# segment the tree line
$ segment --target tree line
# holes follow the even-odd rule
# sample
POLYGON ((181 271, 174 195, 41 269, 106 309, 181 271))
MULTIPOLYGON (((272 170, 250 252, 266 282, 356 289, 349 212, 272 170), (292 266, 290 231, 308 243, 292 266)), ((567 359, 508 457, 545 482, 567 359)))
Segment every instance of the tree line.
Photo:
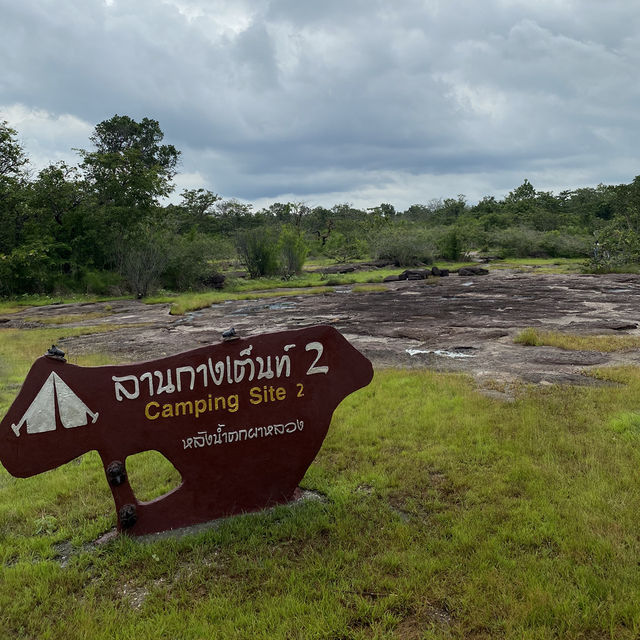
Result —
POLYGON ((77 150, 79 159, 75 166, 59 161, 34 174, 15 130, 0 120, 0 295, 9 296, 65 290, 103 294, 125 289, 143 296, 155 285, 176 291, 211 286, 222 263, 240 260, 251 277, 277 275, 286 278, 300 272, 309 253, 342 262, 369 257, 388 260, 400 266, 459 259, 473 251, 501 257, 584 257, 588 268, 601 271, 634 268, 640 257, 640 175, 629 183, 568 190, 557 193, 536 190, 527 179, 502 199, 488 196, 471 205, 463 195, 415 204, 400 212, 387 203, 363 210, 344 203, 329 207, 310 207, 300 202, 276 203, 254 212, 252 206, 202 188, 182 190, 177 204, 162 204, 173 189, 181 152, 164 141, 158 121, 144 117, 139 123, 127 116, 115 116, 98 124, 90 137, 91 149, 77 150))

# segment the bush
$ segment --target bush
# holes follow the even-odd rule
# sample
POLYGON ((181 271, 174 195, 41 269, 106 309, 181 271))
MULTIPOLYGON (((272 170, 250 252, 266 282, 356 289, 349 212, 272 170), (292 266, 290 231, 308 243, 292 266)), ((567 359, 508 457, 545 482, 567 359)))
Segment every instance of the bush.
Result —
POLYGON ((182 291, 199 288, 210 281, 216 270, 212 263, 213 259, 218 257, 217 252, 219 245, 215 238, 196 232, 192 232, 184 236, 173 236, 167 246, 167 263, 161 274, 161 280, 164 287, 176 291, 182 291))
POLYGON ((277 275, 279 270, 278 251, 277 242, 272 231, 266 228, 254 229, 238 234, 236 241, 236 247, 241 264, 247 269, 250 278, 256 278, 277 275))
POLYGON ((49 292, 52 288, 54 279, 57 273, 54 262, 49 253, 49 248, 42 244, 36 244, 30 246, 24 245, 15 249, 8 255, 0 254, 0 294, 5 296, 29 293, 42 293, 49 292))
POLYGON ((636 271, 640 260, 640 235, 631 229, 620 229, 613 225, 610 225, 599 233, 598 239, 592 247, 586 266, 589 271, 601 272, 636 271))
POLYGON ((160 281, 160 277, 168 262, 168 243, 163 234, 148 230, 144 232, 142 232, 122 243, 118 252, 118 262, 119 270, 132 292, 139 297, 147 296, 160 281))
POLYGON ((544 233, 540 243, 541 250, 549 257, 584 257, 588 256, 592 245, 592 240, 589 236, 583 235, 574 235, 564 234, 557 230, 544 233))
POLYGON ((419 230, 411 229, 397 229, 386 229, 379 234, 372 243, 372 253, 376 259, 389 260, 399 267, 407 267, 433 263, 434 250, 432 245, 419 230))
POLYGON ((588 255, 592 240, 588 236, 567 234, 556 230, 547 232, 543 232, 524 227, 511 227, 497 232, 489 242, 492 246, 497 248, 499 254, 504 258, 514 257, 518 258, 531 257, 583 257, 588 255))
POLYGON ((95 271, 91 270, 85 272, 82 277, 84 291, 89 294, 102 295, 117 295, 121 292, 122 282, 122 276, 116 272, 110 271, 95 271))
POLYGON ((308 253, 308 248, 302 235, 289 225, 285 225, 281 231, 278 244, 280 256, 280 270, 283 277, 288 278, 301 272, 308 253))
POLYGON ((322 249, 324 254, 339 263, 343 263, 365 257, 367 253, 367 244, 362 238, 355 234, 350 234, 346 236, 338 231, 330 235, 322 249))

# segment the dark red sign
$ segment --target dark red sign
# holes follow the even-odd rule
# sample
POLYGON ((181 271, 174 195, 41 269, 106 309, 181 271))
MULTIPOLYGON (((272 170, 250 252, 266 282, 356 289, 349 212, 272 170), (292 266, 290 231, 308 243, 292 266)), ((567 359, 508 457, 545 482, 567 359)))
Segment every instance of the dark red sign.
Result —
POLYGON ((92 449, 99 451, 118 512, 118 528, 135 535, 161 531, 292 501, 299 483, 323 443, 333 412, 343 398, 371 382, 372 364, 332 327, 319 326, 225 342, 158 360, 128 365, 85 368, 43 356, 34 363, 16 400, 0 425, 0 461, 13 476, 26 477, 58 467, 92 449), (157 450, 172 462, 183 478, 179 488, 151 502, 138 502, 127 479, 126 457, 147 450, 157 450))

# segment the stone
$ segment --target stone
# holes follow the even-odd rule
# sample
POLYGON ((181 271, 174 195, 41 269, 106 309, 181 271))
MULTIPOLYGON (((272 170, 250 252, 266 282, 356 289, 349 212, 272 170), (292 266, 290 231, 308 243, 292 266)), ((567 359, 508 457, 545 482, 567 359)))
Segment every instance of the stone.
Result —
POLYGON ((465 277, 474 276, 486 275, 490 272, 488 270, 481 267, 463 267, 458 270, 458 274, 465 277))
POLYGON ((219 273, 215 273, 209 278, 207 283, 215 289, 223 289, 226 279, 226 275, 219 273))
POLYGON ((427 278, 431 274, 431 270, 419 270, 416 269, 412 270, 406 270, 399 275, 399 279, 404 280, 422 280, 427 278))
POLYGON ((613 323, 608 325, 607 328, 617 331, 623 331, 636 329, 638 327, 637 323, 620 322, 618 323, 613 323))

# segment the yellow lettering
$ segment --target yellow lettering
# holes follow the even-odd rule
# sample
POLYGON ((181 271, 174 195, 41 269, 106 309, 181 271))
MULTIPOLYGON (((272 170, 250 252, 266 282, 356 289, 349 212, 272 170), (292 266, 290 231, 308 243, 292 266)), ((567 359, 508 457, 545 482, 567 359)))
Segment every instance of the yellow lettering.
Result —
POLYGON ((286 397, 286 390, 282 387, 278 387, 276 390, 276 399, 279 401, 284 400, 286 397))
POLYGON ((171 404, 165 404, 164 406, 163 404, 162 417, 164 418, 174 417, 173 409, 173 405, 171 404))
POLYGON ((182 409, 182 415, 187 415, 187 408, 189 414, 192 415, 193 413, 193 404, 190 400, 185 402, 179 402, 175 403, 175 416, 179 416, 182 409))
POLYGON ((228 410, 231 412, 235 412, 238 410, 239 404, 239 396, 236 394, 232 394, 234 395, 229 395, 227 401, 228 410))
POLYGON ((199 399, 195 401, 195 417, 198 418, 200 414, 204 413, 207 409, 207 405, 206 400, 202 399, 199 399))
POLYGON ((145 408, 145 415, 148 420, 154 420, 158 418, 159 417, 159 413, 151 414, 150 411, 152 407, 159 408, 159 403, 152 401, 147 404, 145 408))
POLYGON ((250 403, 256 405, 260 404, 262 401, 262 393, 260 387, 254 387, 250 389, 250 403))
POLYGON ((303 397, 304 395, 303 389, 304 390, 303 384, 299 383, 297 383, 298 390, 297 397, 303 397))

